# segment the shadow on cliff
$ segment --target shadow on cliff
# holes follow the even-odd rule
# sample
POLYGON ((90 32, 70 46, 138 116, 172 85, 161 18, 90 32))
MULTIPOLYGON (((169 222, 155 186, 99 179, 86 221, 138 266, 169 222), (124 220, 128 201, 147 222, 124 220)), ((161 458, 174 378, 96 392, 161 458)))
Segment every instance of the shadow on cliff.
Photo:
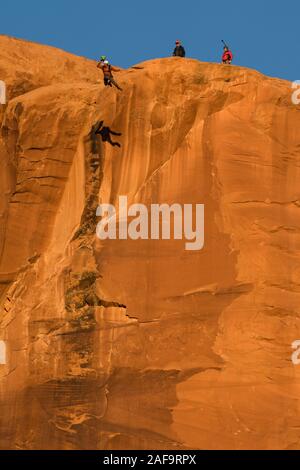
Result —
POLYGON ((121 144, 118 142, 112 140, 112 136, 116 136, 120 137, 122 134, 118 132, 114 131, 109 127, 108 126, 104 126, 104 121, 102 120, 96 123, 92 128, 90 135, 92 142, 92 153, 100 153, 96 150, 98 150, 99 143, 98 140, 98 136, 100 136, 102 140, 102 142, 107 143, 114 147, 116 146, 120 148, 121 144))

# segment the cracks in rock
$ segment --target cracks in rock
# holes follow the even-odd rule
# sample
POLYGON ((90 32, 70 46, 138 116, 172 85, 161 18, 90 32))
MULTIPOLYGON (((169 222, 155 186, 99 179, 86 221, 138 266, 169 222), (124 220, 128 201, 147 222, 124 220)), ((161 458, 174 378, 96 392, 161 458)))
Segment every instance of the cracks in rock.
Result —
MULTIPOLYGON (((100 300, 100 305, 106 308, 114 307, 115 308, 127 309, 127 306, 123 304, 117 302, 111 301, 100 300)), ((132 319, 134 319, 133 317, 132 319)))
POLYGON ((289 292, 298 293, 300 293, 300 284, 295 283, 290 281, 291 282, 289 282, 285 284, 281 284, 269 282, 265 282, 263 283, 266 287, 278 289, 289 292))
POLYGON ((30 147, 23 150, 30 151, 38 151, 51 150, 52 148, 52 146, 44 146, 40 147, 30 147))
POLYGON ((300 314, 299 312, 294 310, 290 310, 285 308, 272 305, 264 305, 265 310, 264 310, 263 314, 269 316, 273 317, 277 317, 283 320, 287 319, 288 318, 299 318, 300 314))
POLYGON ((46 176, 40 176, 30 177, 20 181, 21 182, 17 182, 17 186, 19 186, 24 183, 25 183, 28 181, 36 180, 51 179, 55 179, 63 181, 67 181, 67 177, 58 176, 52 175, 48 175, 46 176))
POLYGON ((145 188, 160 171, 161 170, 169 163, 170 163, 176 152, 173 152, 168 159, 160 164, 146 179, 138 189, 135 194, 134 196, 134 200, 138 194, 145 188))
POLYGON ((15 367, 6 374, 0 377, 3 378, 1 379, 9 377, 11 375, 17 370, 17 366, 15 367))
POLYGON ((300 231, 299 227, 291 226, 278 226, 268 230, 264 230, 271 234, 278 233, 282 231, 293 233, 300 233, 300 231))
POLYGON ((99 192, 103 178, 103 151, 100 139, 94 134, 94 130, 93 128, 84 143, 90 147, 86 159, 85 157, 86 177, 86 198, 84 210, 81 219, 80 226, 74 236, 72 242, 87 235, 91 235, 96 232, 97 220, 96 211, 97 213, 99 192))
POLYGON ((199 287, 199 289, 195 289, 192 291, 183 293, 179 295, 167 298, 167 300, 175 301, 179 299, 187 297, 203 295, 220 296, 227 296, 236 295, 247 294, 253 290, 253 284, 249 283, 240 283, 242 284, 237 284, 233 286, 225 287, 221 287, 217 285, 211 285, 207 286, 199 287))
POLYGON ((27 205, 31 206, 34 205, 38 205, 41 203, 34 201, 10 201, 10 204, 14 204, 27 205))
POLYGON ((117 302, 103 300, 99 298, 96 292, 96 285, 97 279, 101 276, 96 272, 92 272, 87 271, 78 274, 70 273, 70 279, 68 287, 65 294, 65 306, 67 311, 72 317, 68 320, 72 326, 85 327, 95 327, 96 325, 94 311, 94 307, 102 306, 106 308, 114 307, 126 309, 126 306, 117 302))
POLYGON ((139 325, 156 324, 160 323, 165 319, 163 318, 159 319, 155 319, 146 321, 140 321, 136 318, 133 317, 133 319, 135 319, 140 322, 139 323, 139 325))
MULTIPOLYGON (((70 166, 72 165, 72 162, 66 161, 64 160, 47 157, 43 158, 44 159, 35 160, 29 159, 24 156, 20 156, 20 160, 21 159, 25 160, 28 164, 33 165, 44 163, 46 161, 48 161, 70 166)), ((27 169, 29 170, 23 170, 23 172, 27 172, 34 171, 31 169, 27 169)), ((72 150, 74 149, 70 149, 68 150, 72 150)))
POLYGON ((24 189, 24 190, 17 191, 13 192, 11 196, 13 197, 14 196, 20 194, 31 194, 31 191, 27 190, 24 189))
POLYGON ((244 204, 260 204, 269 206, 274 205, 284 206, 295 205, 295 206, 300 208, 300 200, 296 199, 297 200, 287 201, 274 201, 268 200, 262 201, 264 200, 255 200, 235 201, 231 201, 231 204, 243 205, 244 204))

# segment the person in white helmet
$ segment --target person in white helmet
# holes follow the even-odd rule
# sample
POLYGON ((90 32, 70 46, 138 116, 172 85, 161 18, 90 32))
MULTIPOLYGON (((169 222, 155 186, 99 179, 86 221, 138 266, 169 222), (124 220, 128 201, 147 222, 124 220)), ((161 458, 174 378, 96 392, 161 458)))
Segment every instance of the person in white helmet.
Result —
POLYGON ((102 56, 100 61, 97 66, 99 68, 102 70, 104 77, 104 85, 112 87, 114 85, 118 90, 122 91, 122 89, 117 83, 114 79, 112 72, 119 72, 120 70, 121 69, 112 66, 108 61, 105 56, 102 56))

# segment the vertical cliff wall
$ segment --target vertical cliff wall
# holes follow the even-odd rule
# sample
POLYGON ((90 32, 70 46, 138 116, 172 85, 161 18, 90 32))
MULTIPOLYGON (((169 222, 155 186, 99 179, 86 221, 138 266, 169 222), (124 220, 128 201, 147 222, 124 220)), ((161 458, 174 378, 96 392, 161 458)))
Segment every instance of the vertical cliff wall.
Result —
POLYGON ((1 293, 0 339, 6 343, 6 365, 0 365, 0 448, 25 449, 164 449, 177 448, 222 449, 299 448, 299 370, 291 362, 291 343, 300 337, 299 310, 300 280, 299 249, 300 109, 291 102, 291 84, 245 69, 171 58, 147 62, 117 75, 124 92, 104 88, 95 70, 95 64, 51 49, 51 63, 47 62, 48 50, 3 38, 17 55, 20 47, 25 49, 28 88, 20 91, 19 76, 10 58, 2 59, 12 96, 2 112, 0 153, 1 181, 0 285, 1 293), (102 243, 96 236, 98 203, 117 204, 120 195, 128 197, 128 203, 205 204, 205 248, 201 251, 186 251, 184 241, 109 240, 102 243), (93 134, 92 128, 98 120, 123 135, 113 137, 122 147, 113 146, 93 134))

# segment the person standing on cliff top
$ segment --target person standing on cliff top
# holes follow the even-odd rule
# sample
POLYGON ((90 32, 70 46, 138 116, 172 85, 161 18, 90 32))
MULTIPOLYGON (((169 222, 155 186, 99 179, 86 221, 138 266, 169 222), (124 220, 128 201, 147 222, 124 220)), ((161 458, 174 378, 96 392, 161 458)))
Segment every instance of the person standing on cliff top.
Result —
POLYGON ((175 44, 176 44, 176 46, 173 53, 173 57, 182 57, 184 58, 186 54, 184 47, 182 46, 180 41, 178 39, 175 44))
POLYGON ((225 45, 224 48, 224 50, 222 58, 222 63, 225 64, 231 64, 233 59, 233 55, 231 51, 230 51, 228 46, 225 45))
POLYGON ((122 89, 117 83, 114 79, 112 72, 118 72, 121 70, 115 67, 114 67, 106 60, 105 56, 102 56, 98 64, 97 63, 97 68, 99 68, 102 70, 104 77, 104 85, 112 87, 114 85, 118 90, 122 91, 122 89))

